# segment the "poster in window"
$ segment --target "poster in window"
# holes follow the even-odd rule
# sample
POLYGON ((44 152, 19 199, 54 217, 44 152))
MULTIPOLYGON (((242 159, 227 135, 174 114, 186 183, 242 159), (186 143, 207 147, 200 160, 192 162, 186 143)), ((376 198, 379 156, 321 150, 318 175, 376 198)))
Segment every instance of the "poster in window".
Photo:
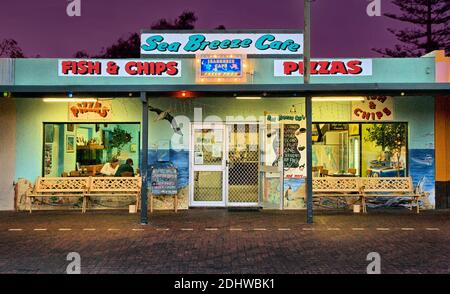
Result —
POLYGON ((45 124, 44 130, 45 134, 44 135, 45 139, 45 143, 53 143, 54 139, 54 125, 52 124, 45 124))
POLYGON ((283 162, 285 178, 306 178, 306 128, 305 121, 301 122, 289 123, 283 123, 283 162))
POLYGON ((44 146, 44 176, 50 175, 52 170, 52 159, 53 159, 52 155, 53 144, 51 143, 46 143, 44 146))
POLYGON ((203 152, 194 152, 194 164, 198 165, 202 165, 204 161, 203 160, 203 152))
POLYGON ((66 152, 69 153, 73 153, 75 150, 75 137, 73 135, 70 135, 66 136, 66 152))
POLYGON ((212 157, 219 158, 223 157, 222 156, 222 144, 220 143, 215 143, 214 145, 213 143, 212 150, 212 157))

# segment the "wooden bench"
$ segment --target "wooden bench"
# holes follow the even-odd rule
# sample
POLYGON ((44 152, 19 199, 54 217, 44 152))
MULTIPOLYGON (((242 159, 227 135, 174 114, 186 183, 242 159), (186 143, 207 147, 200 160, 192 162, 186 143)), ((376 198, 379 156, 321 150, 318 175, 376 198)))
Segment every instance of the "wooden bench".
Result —
POLYGON ((36 197, 82 197, 83 199, 81 208, 83 213, 86 212, 89 197, 120 197, 131 196, 136 198, 136 205, 138 210, 140 204, 141 182, 141 177, 38 177, 33 188, 28 190, 26 193, 27 199, 29 199, 29 212, 32 213, 32 205, 36 197))
POLYGON ((34 186, 32 189, 27 191, 26 194, 27 199, 29 199, 29 211, 31 214, 32 210, 33 203, 36 197, 44 198, 45 197, 79 197, 77 198, 83 197, 82 211, 86 203, 85 193, 87 192, 89 186, 90 180, 88 177, 38 177, 34 186))
MULTIPOLYGON (((141 177, 90 177, 90 184, 86 193, 86 198, 95 197, 127 197, 132 196, 136 198, 136 208, 139 209, 140 202, 141 184, 141 177)), ((84 212, 86 209, 84 207, 84 212)))
POLYGON ((420 209, 419 204, 419 199, 427 194, 416 190, 415 192, 411 177, 321 177, 319 178, 313 178, 313 197, 359 197, 362 207, 363 213, 367 213, 366 199, 373 197, 404 197, 411 198, 411 210, 414 203, 416 204, 416 211, 418 214, 420 209))
MULTIPOLYGON (((414 190, 414 188, 411 177, 365 177, 361 179, 361 187, 364 198, 373 197, 406 197, 411 198, 411 202, 410 207, 411 211, 414 203, 416 204, 416 211, 418 214, 420 209, 419 204, 420 197, 426 196, 425 194, 414 190)), ((363 210, 366 210, 365 206, 363 210)))
POLYGON ((313 196, 319 199, 319 204, 320 204, 322 197, 358 197, 360 202, 363 207, 364 212, 365 202, 361 189, 360 178, 356 177, 317 177, 313 179, 313 196))

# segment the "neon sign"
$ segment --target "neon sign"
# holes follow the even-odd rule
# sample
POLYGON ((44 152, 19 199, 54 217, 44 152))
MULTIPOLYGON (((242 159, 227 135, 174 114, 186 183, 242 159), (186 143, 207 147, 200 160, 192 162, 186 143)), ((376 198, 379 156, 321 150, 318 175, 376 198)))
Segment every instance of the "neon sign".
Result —
POLYGON ((197 55, 196 62, 196 81, 199 83, 227 83, 231 82, 234 83, 245 82, 247 65, 245 55, 240 54, 226 55, 216 54, 212 55, 204 54, 202 55, 197 55))
POLYGON ((200 77, 242 77, 242 58, 200 58, 200 77))
POLYGON ((69 112, 69 120, 72 121, 79 120, 77 121, 84 120, 109 120, 111 117, 111 111, 112 109, 110 101, 98 101, 96 102, 84 102, 70 103, 68 104, 69 112))

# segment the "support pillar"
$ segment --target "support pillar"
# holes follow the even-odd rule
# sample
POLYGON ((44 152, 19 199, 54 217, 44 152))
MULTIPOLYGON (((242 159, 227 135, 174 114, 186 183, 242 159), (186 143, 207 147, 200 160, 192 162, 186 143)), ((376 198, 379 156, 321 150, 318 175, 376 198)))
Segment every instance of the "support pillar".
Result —
MULTIPOLYGON (((306 165, 307 169, 306 182, 306 202, 307 216, 306 221, 309 225, 313 223, 313 203, 312 180, 312 98, 310 94, 305 95, 306 128, 307 132, 306 133, 307 140, 306 149, 306 165)), ((304 70, 304 84, 309 84, 310 80, 310 0, 304 0, 304 56, 303 60, 304 70)))
POLYGON ((141 188, 140 223, 144 225, 148 224, 148 203, 147 199, 148 183, 148 125, 148 100, 146 92, 141 92, 140 96, 142 104, 142 145, 141 164, 140 162, 141 170, 141 175, 142 179, 141 188))

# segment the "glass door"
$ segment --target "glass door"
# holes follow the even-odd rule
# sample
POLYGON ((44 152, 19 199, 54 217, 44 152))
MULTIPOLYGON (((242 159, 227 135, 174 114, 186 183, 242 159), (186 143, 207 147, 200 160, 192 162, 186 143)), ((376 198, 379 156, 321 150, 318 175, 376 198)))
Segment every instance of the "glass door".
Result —
POLYGON ((191 165, 190 206, 213 206, 218 207, 225 206, 225 200, 224 183, 226 183, 225 174, 225 163, 224 152, 225 146, 224 133, 225 129, 223 124, 193 124, 192 128, 191 153, 190 157, 191 165))
POLYGON ((227 143, 226 147, 227 165, 227 184, 226 188, 227 202, 227 206, 259 206, 259 176, 258 172, 259 166, 259 126, 255 123, 233 123, 227 125, 227 143))

